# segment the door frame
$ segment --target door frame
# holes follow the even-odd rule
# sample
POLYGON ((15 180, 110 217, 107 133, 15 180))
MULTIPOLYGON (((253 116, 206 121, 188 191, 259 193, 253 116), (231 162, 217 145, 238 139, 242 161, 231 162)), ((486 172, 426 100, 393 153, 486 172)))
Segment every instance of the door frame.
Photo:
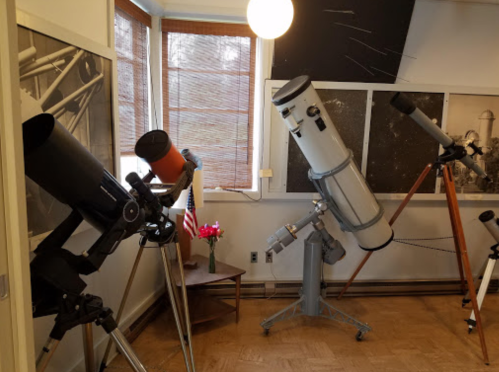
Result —
POLYGON ((16 14, 15 0, 0 0, 0 108, 0 160, 2 164, 2 179, 4 207, 2 211, 5 216, 5 238, 9 279, 10 321, 12 330, 11 341, 14 355, 15 372, 35 372, 35 366, 33 326, 31 304, 31 293, 29 263, 29 249, 26 208, 22 132, 21 119, 16 14))

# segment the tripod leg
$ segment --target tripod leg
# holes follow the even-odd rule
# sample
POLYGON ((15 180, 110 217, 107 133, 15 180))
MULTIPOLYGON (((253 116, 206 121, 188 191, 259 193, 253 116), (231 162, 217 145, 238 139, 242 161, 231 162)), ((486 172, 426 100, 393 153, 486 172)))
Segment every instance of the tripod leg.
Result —
MULTIPOLYGON (((459 227, 454 214, 451 210, 450 215, 451 223, 454 239, 454 243, 456 252, 456 256, 458 265, 458 269, 460 277, 461 285, 461 291, 464 295, 466 292, 466 286, 465 277, 463 269, 462 254, 461 249, 460 240, 458 236, 459 232, 459 227)), ((450 203, 448 208, 451 208, 450 203)), ((469 292, 469 286, 468 288, 468 294, 469 292)), ((444 183, 445 185, 445 180, 444 183)))
POLYGON ((173 285, 175 285, 172 280, 171 273, 171 267, 167 252, 168 247, 164 246, 161 249, 165 272, 166 281, 166 285, 169 296, 172 309, 178 332, 180 343, 181 345, 187 372, 191 372, 191 370, 186 348, 185 343, 183 328, 179 313, 178 304, 174 292, 173 285))
MULTIPOLYGON (((389 222, 390 226, 392 226, 410 201, 421 185, 433 167, 433 164, 428 164, 423 171, 409 192, 406 196, 389 222)), ((374 252, 371 251, 366 255, 353 274, 347 283, 338 296, 338 300, 340 300, 351 285, 355 279, 358 274, 362 269, 369 259, 374 252)))
POLYGON ((180 246, 178 242, 176 242, 176 249, 178 261, 181 282, 184 312, 185 314, 185 321, 190 354, 192 371, 195 372, 195 364, 193 352, 191 326, 189 310, 188 300, 183 267, 183 262, 182 260, 180 246))
MULTIPOLYGON (((479 274, 475 280, 474 284, 476 288, 480 288, 489 260, 487 259, 484 263, 482 267, 479 272, 479 274)), ((470 301, 469 290, 468 290, 465 295, 462 301, 462 307, 465 307, 470 301)))
POLYGON ((43 348, 36 361, 36 372, 44 372, 49 362, 58 346, 60 341, 55 339, 49 338, 43 348))
MULTIPOLYGON (((147 242, 148 241, 141 237, 141 241, 138 252, 127 283, 117 314, 116 321, 119 324, 121 320, 123 313, 132 285, 135 276, 137 271, 140 260, 147 242)), ((108 342, 104 356, 99 369, 100 372, 104 371, 107 367, 109 356, 112 346, 112 342, 111 338, 108 342)))
POLYGON ((470 296, 476 318, 476 323, 485 364, 489 365, 488 353, 485 340, 481 318, 476 292, 474 285, 473 277, 469 260, 464 233, 460 216, 458 203, 455 188, 453 176, 448 164, 443 167, 443 176, 445 188, 451 221, 454 221, 457 234, 456 235, 457 242, 459 246, 461 256, 464 270, 468 284, 470 296))
POLYGON ((114 341, 121 354, 125 357, 131 368, 136 372, 147 372, 146 369, 138 358, 131 346, 128 342, 125 337, 117 327, 109 334, 114 341))
POLYGON ((93 332, 92 323, 82 324, 83 338, 84 351, 85 361, 85 368, 86 372, 95 372, 95 360, 93 340, 93 332))
MULTIPOLYGON (((484 272, 482 281, 479 290, 477 298, 478 304, 478 308, 481 309, 482 304, 488 289, 493 272, 497 261, 493 258, 489 258, 485 272, 484 272)), ((476 320, 474 311, 472 311, 470 318, 468 321, 469 328, 469 332, 471 332, 473 328, 476 324, 476 320)))

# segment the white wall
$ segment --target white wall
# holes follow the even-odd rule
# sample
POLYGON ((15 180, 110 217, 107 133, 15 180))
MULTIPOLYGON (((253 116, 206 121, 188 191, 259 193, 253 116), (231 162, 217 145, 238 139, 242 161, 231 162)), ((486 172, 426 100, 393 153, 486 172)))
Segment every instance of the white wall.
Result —
MULTIPOLYGON (((109 30, 113 31, 114 23, 109 13, 108 0, 89 0, 83 1, 69 0, 17 0, 17 7, 22 10, 44 19, 90 39, 105 46, 109 46, 110 35, 109 30)), ((84 279, 88 286, 84 292, 102 296, 105 305, 117 311, 132 266, 138 249, 138 238, 132 237, 121 244, 118 250, 106 260, 100 271, 84 279)), ((163 291, 164 279, 160 254, 156 248, 144 252, 124 316, 130 323, 146 309, 163 291)), ((83 348, 81 330, 77 327, 66 334, 46 372, 70 371, 76 365, 75 371, 83 371, 82 359, 83 348)), ((99 236, 94 229, 74 236, 66 245, 71 251, 79 253, 89 248, 99 236)), ((34 320, 35 332, 36 354, 40 351, 53 325, 53 317, 48 317, 34 320)), ((94 341, 99 347, 99 354, 96 361, 100 362, 107 338, 103 331, 94 326, 94 341)))
MULTIPOLYGON (((417 0, 405 50, 406 54, 417 56, 417 60, 404 58, 398 74, 414 83, 493 87, 499 87, 499 48, 497 44, 499 33, 499 5, 490 5, 417 0)), ((293 222, 305 215, 312 208, 311 203, 291 201, 262 201, 258 203, 209 202, 198 213, 200 223, 219 221, 227 232, 218 249, 217 255, 222 260, 248 270, 243 280, 263 280, 272 278, 271 265, 264 262, 264 250, 266 246, 266 239, 282 225, 293 222), (259 264, 250 264, 250 251, 259 251, 259 264)), ((393 244, 380 252, 375 253, 357 279, 414 279, 457 278, 457 263, 454 255, 393 244)), ((439 237, 452 235, 445 201, 428 202, 416 201, 409 205, 394 227, 396 237, 417 238, 439 237)), ((488 209, 495 209, 499 214, 499 202, 461 202, 461 212, 472 265, 475 271, 479 269, 493 241, 477 219, 480 213, 488 209)), ((364 252, 358 248, 351 236, 338 231, 336 223, 329 218, 327 225, 347 250, 347 257, 332 267, 326 266, 326 278, 332 280, 347 280, 364 256, 364 252)), ((311 230, 300 232, 299 240, 274 257, 273 272, 278 279, 300 279, 302 272, 303 240, 311 230)), ((391 216, 400 202, 388 201, 383 203, 387 216, 391 216)), ((207 245, 201 241, 195 241, 194 248, 195 252, 207 254, 207 245)), ((439 246, 453 250, 452 240, 439 246)))
POLYGON ((499 6, 492 4, 478 4, 444 1, 418 0, 415 7, 404 53, 418 58, 417 59, 403 58, 399 71, 399 76, 414 83, 463 86, 498 87, 499 83, 499 52, 497 44, 499 33, 499 6))

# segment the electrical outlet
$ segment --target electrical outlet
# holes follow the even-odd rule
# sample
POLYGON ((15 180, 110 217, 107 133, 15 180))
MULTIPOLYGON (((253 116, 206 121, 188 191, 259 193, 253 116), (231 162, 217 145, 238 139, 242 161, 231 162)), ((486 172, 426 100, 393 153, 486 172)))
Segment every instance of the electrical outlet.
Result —
POLYGON ((273 252, 271 251, 267 252, 266 253, 266 263, 272 263, 273 261, 273 252))
POLYGON ((258 261, 258 252, 251 252, 250 261, 252 263, 257 263, 258 261))

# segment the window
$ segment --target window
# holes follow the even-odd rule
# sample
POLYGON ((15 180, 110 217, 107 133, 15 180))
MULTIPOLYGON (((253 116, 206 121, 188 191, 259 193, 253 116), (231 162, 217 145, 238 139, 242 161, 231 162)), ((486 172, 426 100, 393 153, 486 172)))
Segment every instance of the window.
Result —
POLYGON ((227 24, 170 20, 163 20, 163 75, 164 127, 172 139, 173 143, 180 149, 189 148, 204 161, 204 188, 227 188, 251 189, 253 178, 253 134, 256 36, 247 25, 227 24))
POLYGON ((149 100, 148 69, 148 30, 151 26, 151 17, 128 0, 116 0, 115 17, 115 46, 117 57, 118 91, 120 134, 120 151, 122 156, 127 155, 135 156, 134 149, 135 144, 140 137, 149 130, 149 100))

